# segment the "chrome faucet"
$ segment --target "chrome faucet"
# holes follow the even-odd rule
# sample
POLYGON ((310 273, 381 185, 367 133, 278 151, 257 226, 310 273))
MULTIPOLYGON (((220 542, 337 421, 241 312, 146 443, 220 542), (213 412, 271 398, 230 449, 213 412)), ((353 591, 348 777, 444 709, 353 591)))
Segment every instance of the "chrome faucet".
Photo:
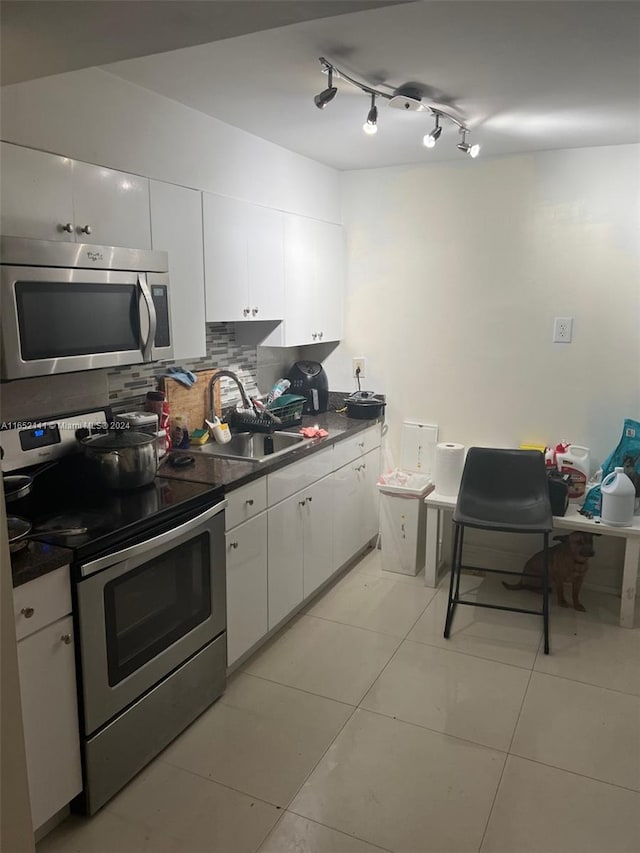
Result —
POLYGON ((214 401, 214 385, 223 377, 227 377, 233 380, 237 385, 244 407, 248 409, 253 409, 252 404, 249 399, 242 383, 238 376, 232 371, 223 369, 217 372, 211 379, 209 385, 210 411, 211 420, 215 418, 214 401))

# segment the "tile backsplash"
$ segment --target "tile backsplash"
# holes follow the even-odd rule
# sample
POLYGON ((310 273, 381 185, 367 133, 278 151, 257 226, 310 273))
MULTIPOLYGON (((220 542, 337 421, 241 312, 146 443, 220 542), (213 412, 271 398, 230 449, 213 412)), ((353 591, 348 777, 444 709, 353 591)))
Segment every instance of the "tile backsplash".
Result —
MULTIPOLYGON (((171 366, 181 366, 193 371, 216 367, 229 369, 237 374, 250 394, 266 393, 277 379, 285 373, 298 356, 297 350, 260 347, 237 342, 234 323, 216 323, 206 325, 206 356, 188 361, 167 361, 106 370, 98 370, 21 380, 0 385, 0 419, 4 421, 54 416, 62 413, 110 405, 116 412, 142 408, 147 391, 157 390, 159 377, 171 366)), ((238 396, 235 383, 223 379, 220 386, 222 406, 233 404, 238 396)))

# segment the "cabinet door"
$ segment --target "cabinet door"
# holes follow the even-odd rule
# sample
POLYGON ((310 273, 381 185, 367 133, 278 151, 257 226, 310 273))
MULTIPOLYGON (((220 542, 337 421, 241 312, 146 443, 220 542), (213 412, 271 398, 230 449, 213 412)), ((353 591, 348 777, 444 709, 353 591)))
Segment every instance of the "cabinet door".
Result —
POLYGON ((158 181, 150 181, 150 197, 152 240, 153 249, 168 251, 169 267, 173 354, 174 361, 206 356, 206 339, 201 192, 158 181))
POLYGON ((227 620, 227 660, 229 667, 268 632, 267 544, 267 512, 263 513, 241 524, 226 534, 227 620))
POLYGON ((360 509, 359 504, 361 484, 356 469, 360 463, 354 462, 344 466, 332 474, 333 486, 333 514, 334 560, 336 570, 344 565, 359 548, 360 534, 360 509))
POLYGON ((359 472, 361 493, 360 511, 361 527, 361 541, 359 547, 365 544, 379 533, 379 492, 376 484, 380 473, 380 449, 378 448, 366 454, 360 465, 362 466, 359 472))
POLYGON ((248 265, 246 232, 247 204, 236 200, 203 192, 204 247, 206 302, 206 318, 208 322, 238 321, 251 318, 248 290, 248 265))
POLYGON ((149 204, 149 181, 145 178, 81 162, 73 161, 73 189, 74 217, 77 241, 108 246, 118 246, 142 249, 151 249, 151 238, 149 204))
POLYGON ((303 592, 305 599, 333 574, 335 568, 333 546, 333 477, 329 476, 319 481, 303 493, 306 502, 304 507, 303 518, 304 558, 303 565, 303 592))
POLYGON ((74 221, 72 191, 72 163, 70 159, 2 142, 1 151, 1 169, 2 175, 0 205, 0 232, 4 235, 49 240, 74 241, 74 221))
POLYGON ((35 830, 71 801, 82 789, 72 617, 68 615, 20 641, 17 646, 27 765, 33 825, 35 830))
POLYGON ((340 340, 343 336, 344 276, 344 238, 342 226, 316 220, 314 227, 316 233, 315 250, 316 285, 314 289, 316 333, 322 342, 340 340))
POLYGON ((284 235, 283 214, 279 211, 254 205, 247 205, 247 247, 249 300, 251 311, 251 319, 264 320, 281 320, 284 316, 284 235))
POLYGON ((289 614, 303 599, 303 512, 305 508, 305 496, 297 494, 283 501, 268 512, 268 618, 270 630, 289 614))
POLYGON ((285 217, 284 243, 285 257, 285 291, 286 305, 283 346, 295 346, 312 342, 312 326, 314 325, 313 306, 315 282, 313 258, 314 254, 314 236, 312 220, 289 213, 285 217))

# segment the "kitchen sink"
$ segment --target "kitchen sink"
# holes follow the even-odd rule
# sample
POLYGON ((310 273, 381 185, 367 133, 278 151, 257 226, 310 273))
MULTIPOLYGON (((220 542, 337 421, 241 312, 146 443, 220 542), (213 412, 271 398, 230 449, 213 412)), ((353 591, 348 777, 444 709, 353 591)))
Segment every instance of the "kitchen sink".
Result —
POLYGON ((189 451, 216 456, 221 458, 261 463, 286 454, 313 441, 298 433, 282 432, 278 431, 271 434, 244 432, 233 434, 231 441, 225 444, 220 444, 212 440, 201 446, 191 446, 189 451))

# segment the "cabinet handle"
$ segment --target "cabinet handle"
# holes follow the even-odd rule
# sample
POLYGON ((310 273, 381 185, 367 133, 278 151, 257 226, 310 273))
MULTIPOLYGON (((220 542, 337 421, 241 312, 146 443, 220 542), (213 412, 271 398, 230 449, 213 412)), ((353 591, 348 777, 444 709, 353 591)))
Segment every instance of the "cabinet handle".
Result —
POLYGON ((238 542, 236 541, 234 541, 230 543, 229 547, 232 549, 237 549, 238 547, 238 542))
POLYGON ((72 640, 72 635, 67 633, 60 636, 62 637, 60 638, 63 643, 67 645, 71 644, 72 640))
POLYGON ((323 337, 323 332, 322 331, 318 333, 318 336, 321 341, 323 337))
POLYGON ((357 446, 362 449, 363 449, 365 445, 364 441, 361 441, 360 443, 359 441, 357 446))
POLYGON ((305 506, 307 501, 305 500, 303 500, 298 502, 299 504, 299 506, 305 506))
POLYGON ((249 506, 253 506, 254 504, 254 499, 248 499, 244 502, 249 506))
POLYGON ((312 333, 312 339, 315 341, 317 338, 317 333, 313 332, 315 333, 312 333))
POLYGON ((363 463, 361 466, 362 471, 363 470, 366 470, 366 463, 363 463))
POLYGON ((59 227, 60 230, 68 233, 72 233, 73 231, 73 227, 72 223, 67 223, 65 224, 60 224, 59 227))
POLYGON ((26 618, 31 618, 34 614, 34 608, 30 607, 26 607, 21 609, 21 614, 26 618))
POLYGON ((252 315, 255 316, 257 315, 259 310, 258 307, 254 307, 252 310, 252 315))
POLYGON ((248 317, 251 312, 249 307, 247 307, 243 309, 243 316, 248 317))
POLYGON ((87 224, 87 225, 78 228, 78 233, 82 233, 87 235, 91 235, 92 231, 91 226, 87 224))
POLYGON ((308 503, 311 503, 312 501, 312 497, 309 497, 306 499, 308 503))

